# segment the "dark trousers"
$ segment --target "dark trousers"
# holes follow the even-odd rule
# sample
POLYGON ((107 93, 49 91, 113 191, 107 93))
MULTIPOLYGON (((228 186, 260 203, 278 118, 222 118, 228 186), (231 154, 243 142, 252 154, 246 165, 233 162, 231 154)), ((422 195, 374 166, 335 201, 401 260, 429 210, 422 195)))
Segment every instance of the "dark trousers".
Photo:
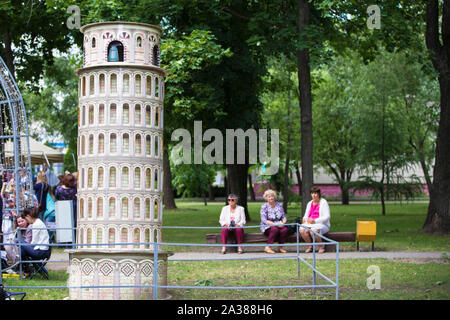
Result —
POLYGON ((227 240, 230 233, 234 233, 237 241, 237 244, 239 244, 243 243, 244 235, 244 229, 242 228, 237 228, 229 230, 228 228, 223 228, 221 232, 221 236, 222 244, 227 244, 227 240))
POLYGON ((40 260, 46 257, 49 253, 49 249, 47 250, 34 250, 35 245, 31 245, 24 241, 25 240, 20 240, 21 244, 21 256, 22 260, 25 260, 25 258, 29 257, 33 260, 40 260))
POLYGON ((289 231, 287 227, 283 226, 282 228, 276 227, 271 227, 265 230, 264 233, 268 237, 267 244, 272 244, 276 241, 278 240, 279 244, 283 244, 285 243, 288 236, 289 231))

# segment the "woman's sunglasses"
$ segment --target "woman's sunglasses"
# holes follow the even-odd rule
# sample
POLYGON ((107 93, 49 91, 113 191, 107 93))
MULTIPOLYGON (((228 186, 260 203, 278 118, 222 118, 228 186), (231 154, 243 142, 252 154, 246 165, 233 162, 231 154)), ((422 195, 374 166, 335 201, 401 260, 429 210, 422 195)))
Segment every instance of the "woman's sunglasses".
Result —
POLYGON ((237 200, 235 199, 228 199, 228 201, 233 201, 233 202, 237 200))

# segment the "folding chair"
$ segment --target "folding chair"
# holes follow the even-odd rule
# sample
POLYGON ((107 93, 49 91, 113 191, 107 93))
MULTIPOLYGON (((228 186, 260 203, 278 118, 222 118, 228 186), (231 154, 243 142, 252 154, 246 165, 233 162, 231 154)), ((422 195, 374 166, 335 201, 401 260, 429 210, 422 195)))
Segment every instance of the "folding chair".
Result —
POLYGON ((39 274, 44 278, 48 280, 49 279, 49 275, 47 270, 45 266, 50 258, 51 254, 51 246, 47 254, 39 261, 37 261, 31 258, 32 257, 27 257, 23 263, 28 264, 30 275, 29 274, 29 279, 31 279, 38 274, 39 274), (34 262, 27 262, 26 260, 30 260, 34 262))
POLYGON ((23 296, 19 299, 22 300, 25 298, 26 294, 26 292, 22 292, 14 293, 5 291, 4 288, 3 284, 0 284, 0 300, 16 300, 12 297, 21 295, 23 296))

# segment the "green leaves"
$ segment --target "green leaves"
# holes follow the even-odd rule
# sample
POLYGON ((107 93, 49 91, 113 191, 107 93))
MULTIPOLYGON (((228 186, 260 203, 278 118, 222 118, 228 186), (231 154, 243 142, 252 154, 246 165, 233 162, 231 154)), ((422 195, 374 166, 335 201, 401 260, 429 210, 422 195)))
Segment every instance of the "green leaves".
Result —
POLYGON ((186 120, 192 120, 197 119, 204 110, 214 107, 214 104, 211 105, 207 94, 212 90, 208 82, 201 79, 201 73, 210 67, 219 64, 223 58, 232 56, 230 48, 224 49, 217 43, 217 39, 210 31, 204 30, 193 30, 190 34, 182 36, 181 38, 168 38, 163 41, 161 54, 163 63, 162 67, 166 69, 169 73, 166 79, 166 89, 165 108, 167 113, 165 127, 169 132, 186 124, 186 120))

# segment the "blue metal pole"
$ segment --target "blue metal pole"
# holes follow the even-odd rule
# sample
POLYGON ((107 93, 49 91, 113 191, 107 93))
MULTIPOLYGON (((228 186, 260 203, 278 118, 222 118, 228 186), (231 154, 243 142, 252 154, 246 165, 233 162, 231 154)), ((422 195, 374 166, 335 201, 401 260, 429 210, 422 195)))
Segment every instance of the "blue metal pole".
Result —
POLYGON ((300 259, 299 254, 300 256, 299 247, 299 238, 300 228, 300 224, 297 224, 297 249, 297 269, 298 279, 300 279, 300 259))
MULTIPOLYGON (((22 276, 23 272, 22 267, 22 260, 21 245, 22 245, 20 240, 18 242, 19 248, 18 247, 19 255, 19 266, 20 280, 22 280, 22 276)), ((18 229, 19 230, 18 232, 19 236, 18 238, 20 239, 21 230, 20 226, 18 229)))
POLYGON ((157 300, 158 298, 158 245, 155 243, 153 244, 154 248, 154 258, 153 277, 153 300, 157 300))
POLYGON ((336 259, 336 294, 335 299, 338 300, 338 296, 339 278, 339 242, 337 242, 336 247, 336 254, 337 252, 336 259))
POLYGON ((316 292, 316 271, 315 273, 316 265, 316 254, 315 237, 315 232, 313 231, 312 230, 313 234, 313 268, 313 287, 314 285, 313 291, 314 295, 316 292))

